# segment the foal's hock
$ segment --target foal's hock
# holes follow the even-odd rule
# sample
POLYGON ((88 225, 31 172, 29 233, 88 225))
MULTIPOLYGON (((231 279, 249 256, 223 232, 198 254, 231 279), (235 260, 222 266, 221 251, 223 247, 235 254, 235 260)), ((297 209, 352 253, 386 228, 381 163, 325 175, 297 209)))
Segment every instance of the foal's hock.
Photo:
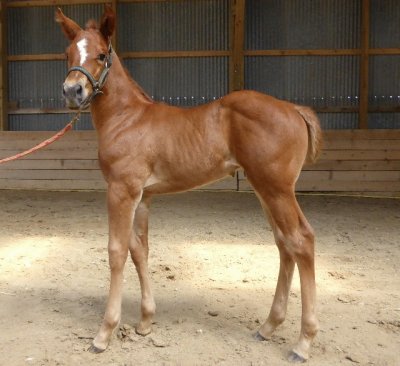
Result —
POLYGON ((298 362, 308 359, 312 341, 318 329, 315 307, 316 299, 314 264, 314 235, 296 200, 294 189, 303 164, 315 160, 320 150, 321 132, 317 117, 309 108, 295 105, 254 91, 235 92, 211 103, 193 108, 183 109, 155 102, 130 78, 111 46, 110 40, 115 27, 115 14, 107 5, 99 26, 93 20, 83 29, 57 9, 56 20, 71 43, 67 49, 69 72, 63 84, 63 90, 67 106, 72 109, 82 109, 89 106, 98 137, 99 163, 108 187, 109 242, 108 246, 111 277, 109 296, 103 321, 90 349, 93 352, 102 352, 107 348, 113 331, 120 322, 123 270, 129 252, 136 267, 141 287, 141 319, 136 328, 137 334, 146 335, 151 332, 152 319, 156 308, 150 284, 148 269, 148 219, 150 200, 153 195, 189 190, 232 174, 239 168, 243 168, 259 199, 272 228, 280 256, 280 267, 275 296, 268 317, 255 336, 259 340, 266 340, 285 319, 289 292, 295 264, 298 268, 301 282, 302 310, 300 337, 289 356, 290 360, 298 362))

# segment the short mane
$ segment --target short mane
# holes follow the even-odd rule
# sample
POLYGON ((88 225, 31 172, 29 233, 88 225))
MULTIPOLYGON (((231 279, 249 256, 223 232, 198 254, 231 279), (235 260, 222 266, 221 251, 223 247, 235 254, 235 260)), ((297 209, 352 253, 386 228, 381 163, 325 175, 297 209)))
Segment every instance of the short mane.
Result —
POLYGON ((88 20, 85 26, 86 30, 93 29, 97 30, 99 29, 97 21, 93 19, 89 19, 91 20, 88 20))

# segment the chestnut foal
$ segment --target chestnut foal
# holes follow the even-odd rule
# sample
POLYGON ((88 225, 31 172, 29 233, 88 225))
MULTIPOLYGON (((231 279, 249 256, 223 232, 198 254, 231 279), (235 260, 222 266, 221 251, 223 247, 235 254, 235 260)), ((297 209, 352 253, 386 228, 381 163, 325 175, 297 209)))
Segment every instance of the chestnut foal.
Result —
POLYGON ((259 340, 270 338, 276 327, 284 321, 294 268, 297 263, 301 285, 302 313, 300 337, 289 356, 290 361, 301 362, 308 358, 311 344, 318 329, 314 264, 314 233, 298 205, 294 192, 295 184, 305 161, 314 162, 320 150, 321 132, 317 117, 309 108, 296 105, 253 91, 234 92, 209 104, 185 109, 154 102, 129 76, 111 46, 110 40, 115 27, 115 14, 107 5, 99 27, 91 20, 84 30, 57 9, 56 20, 71 43, 67 50, 69 70, 63 89, 67 106, 72 109, 83 109, 89 106, 98 138, 98 153, 100 166, 108 186, 109 243, 108 247, 111 276, 110 289, 104 319, 90 349, 93 352, 102 352, 107 348, 112 334, 121 319, 121 307, 123 270, 129 251, 137 270, 141 288, 141 319, 136 328, 137 334, 146 335, 151 332, 152 319, 156 308, 150 284, 148 269, 148 220, 150 199, 154 195, 188 190, 233 174, 238 168, 243 168, 258 197, 271 225, 280 255, 280 268, 274 300, 268 318, 254 337, 259 340))

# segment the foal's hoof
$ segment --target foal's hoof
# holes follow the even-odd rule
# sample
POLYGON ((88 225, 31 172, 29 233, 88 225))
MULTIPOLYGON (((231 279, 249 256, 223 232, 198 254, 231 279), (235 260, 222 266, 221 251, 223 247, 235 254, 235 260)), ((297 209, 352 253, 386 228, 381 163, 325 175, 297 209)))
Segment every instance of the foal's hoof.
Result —
POLYGON ((253 336, 253 338, 257 341, 265 341, 268 339, 266 338, 265 337, 261 335, 259 331, 257 331, 253 336))
POLYGON ((304 357, 300 355, 293 351, 290 351, 288 358, 288 361, 294 363, 303 363, 307 361, 304 357))
POLYGON ((94 354, 98 354, 104 352, 105 350, 106 349, 102 349, 97 347, 93 344, 88 348, 88 351, 94 354))
POLYGON ((135 327, 135 330, 136 334, 143 336, 146 336, 151 333, 152 330, 151 327, 145 328, 143 328, 138 325, 138 326, 135 327))

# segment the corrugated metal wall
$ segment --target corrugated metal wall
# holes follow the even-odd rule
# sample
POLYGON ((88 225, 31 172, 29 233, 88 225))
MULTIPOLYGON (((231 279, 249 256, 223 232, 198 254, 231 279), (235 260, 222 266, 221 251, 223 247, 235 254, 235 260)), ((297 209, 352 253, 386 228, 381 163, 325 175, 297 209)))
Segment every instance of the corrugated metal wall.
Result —
POLYGON ((10 62, 8 66, 9 84, 9 100, 17 102, 20 108, 61 108, 64 103, 62 99, 61 85, 66 73, 66 61, 17 61, 15 62, 10 62))
MULTIPOLYGON (((326 49, 348 49, 360 47, 360 1, 336 0, 302 0, 282 1, 276 0, 265 2, 257 0, 246 0, 246 33, 245 50, 326 49)), ((250 56, 245 58, 245 88, 258 90, 291 101, 316 108, 343 107, 359 107, 359 83, 360 65, 358 56, 250 56)), ((318 113, 324 128, 358 128, 358 113, 318 113)))
MULTIPOLYGON (((192 0, 183 2, 158 2, 124 3, 118 4, 118 42, 117 47, 119 52, 144 51, 229 50, 229 20, 230 0, 192 0)), ((140 85, 155 99, 176 105, 189 106, 201 104, 220 97, 228 92, 228 57, 198 57, 172 58, 141 58, 124 60, 125 65, 140 85)), ((9 63, 9 101, 20 108, 62 108, 64 104, 61 95, 61 85, 66 73, 66 61, 24 61, 9 63)), ((52 53, 62 53, 68 44, 54 20, 54 8, 50 7, 8 8, 8 55, 52 53)), ((68 118, 62 114, 44 115, 40 114, 32 115, 9 115, 9 130, 58 130, 68 118)), ((63 6, 63 12, 83 27, 88 18, 100 19, 103 9, 103 4, 90 5, 63 6)), ((91 128, 90 116, 84 115, 78 125, 78 129, 91 128)))
POLYGON ((270 0, 266 1, 258 0, 246 0, 246 28, 245 49, 302 49, 337 48, 358 48, 360 44, 360 29, 361 1, 337 0, 270 0))
MULTIPOLYGON (((19 108, 38 109, 55 109, 64 107, 64 101, 61 95, 61 86, 66 74, 67 66, 65 61, 17 61, 8 63, 8 82, 9 88, 8 93, 10 102, 19 108)), ((63 53, 68 43, 54 19, 54 13, 55 7, 45 7, 7 8, 8 38, 8 55, 18 55, 56 53, 63 53)), ((10 114, 9 121, 9 130, 26 130, 30 131, 51 130, 60 130, 72 116, 63 114, 10 114)), ((100 18, 105 6, 100 4, 95 5, 86 5, 62 6, 63 11, 83 27, 89 18, 100 18)), ((81 130, 93 128, 89 114, 84 114, 74 128, 81 130)))
MULTIPOLYGON (((352 56, 286 56, 245 57, 245 88, 258 90, 292 102, 317 108, 336 107, 357 107, 359 103, 358 95, 359 81, 359 64, 358 57, 352 56)), ((320 113, 324 128, 356 128, 358 121, 358 113, 332 113, 328 115, 320 113)))
MULTIPOLYGON (((369 76, 369 85, 370 87, 369 100, 371 107, 387 107, 400 106, 400 55, 377 55, 370 57, 369 76)), ((400 47, 400 2, 397 0, 371 0, 371 36, 370 38, 371 48, 396 48, 400 47)), ((370 113, 368 117, 368 128, 400 128, 400 113, 370 113)))
MULTIPOLYGON (((342 0, 293 0, 289 1, 273 0, 268 1, 246 0, 246 31, 245 50, 348 49, 360 49, 361 0, 356 1, 342 0)), ((317 108, 334 107, 357 107, 359 103, 359 94, 360 56, 355 56, 248 56, 245 61, 245 88, 254 89, 317 108)), ((382 108, 400 106, 400 56, 396 55, 380 56, 370 56, 369 74, 369 100, 371 108, 382 108)), ((400 47, 400 2, 396 0, 371 0, 371 19, 370 48, 400 47)), ((324 128, 358 128, 358 113, 319 113, 324 128)), ((400 113, 369 113, 368 128, 400 128, 400 113)))
MULTIPOLYGON (((46 131, 61 130, 72 118, 74 114, 63 114, 48 113, 44 114, 15 114, 9 115, 9 130, 14 131, 46 131)), ((93 129, 90 115, 88 112, 80 115, 80 120, 74 124, 74 130, 86 130, 93 129)))
POLYGON ((125 60, 125 65, 138 83, 156 100, 165 101, 171 104, 185 106, 197 105, 219 98, 228 92, 228 57, 197 57, 195 58, 157 58, 133 59, 125 60))
MULTIPOLYGON (((229 18, 230 0, 194 0, 182 2, 163 2, 123 3, 118 5, 119 22, 118 33, 118 51, 123 52, 162 51, 184 51, 229 50, 229 18)), ((170 57, 164 58, 149 58, 127 59, 123 62, 134 78, 154 99, 176 105, 189 106, 201 104, 220 97, 228 92, 228 57, 186 57, 182 58, 170 57)))
MULTIPOLYGON (((245 50, 358 49, 360 45, 361 0, 246 0, 245 50)), ((118 52, 230 50, 230 26, 231 0, 188 0, 184 1, 148 1, 118 4, 118 52)), ((357 108, 359 103, 360 56, 245 56, 245 87, 262 91, 285 99, 319 108, 357 108)), ((125 65, 142 87, 156 99, 177 105, 192 106, 220 97, 228 92, 229 57, 164 57, 160 58, 137 58, 125 59, 125 65)), ((66 73, 66 63, 62 61, 14 61, 8 63, 9 101, 18 108, 59 108, 63 106, 60 89, 66 73)), ((7 8, 8 38, 8 55, 54 53, 62 53, 67 43, 54 20, 54 6, 7 8)), ((370 57, 369 94, 370 108, 382 108, 400 106, 400 55, 377 55, 370 57)), ((371 48, 400 47, 400 0, 371 0, 371 48)), ((9 115, 9 128, 19 130, 55 130, 67 119, 65 115, 52 113, 51 118, 41 114, 35 115, 9 115)), ((358 113, 319 113, 324 128, 358 128, 358 113)), ((83 26, 89 18, 99 19, 103 11, 103 4, 63 6, 63 11, 83 26)), ((400 128, 400 113, 369 113, 369 128, 400 128)), ((91 128, 90 118, 86 115, 78 127, 84 129, 91 128)))
POLYGON ((371 30, 370 42, 372 48, 385 48, 400 47, 400 8, 398 0, 370 0, 370 4, 371 8, 370 12, 371 16, 370 18, 371 30))
MULTIPOLYGON (((54 20, 55 6, 46 7, 42 6, 40 7, 30 7, 14 8, 10 7, 7 9, 8 37, 8 55, 54 53, 63 53, 68 43, 61 31, 59 26, 54 20)), ((92 18, 99 19, 104 9, 104 5, 99 4, 95 5, 62 5, 62 11, 83 27, 88 19, 92 18)))
POLYGON ((125 3, 118 4, 118 48, 119 52, 134 51, 181 51, 204 50, 229 50, 229 14, 230 0, 191 0, 189 1, 125 3))

